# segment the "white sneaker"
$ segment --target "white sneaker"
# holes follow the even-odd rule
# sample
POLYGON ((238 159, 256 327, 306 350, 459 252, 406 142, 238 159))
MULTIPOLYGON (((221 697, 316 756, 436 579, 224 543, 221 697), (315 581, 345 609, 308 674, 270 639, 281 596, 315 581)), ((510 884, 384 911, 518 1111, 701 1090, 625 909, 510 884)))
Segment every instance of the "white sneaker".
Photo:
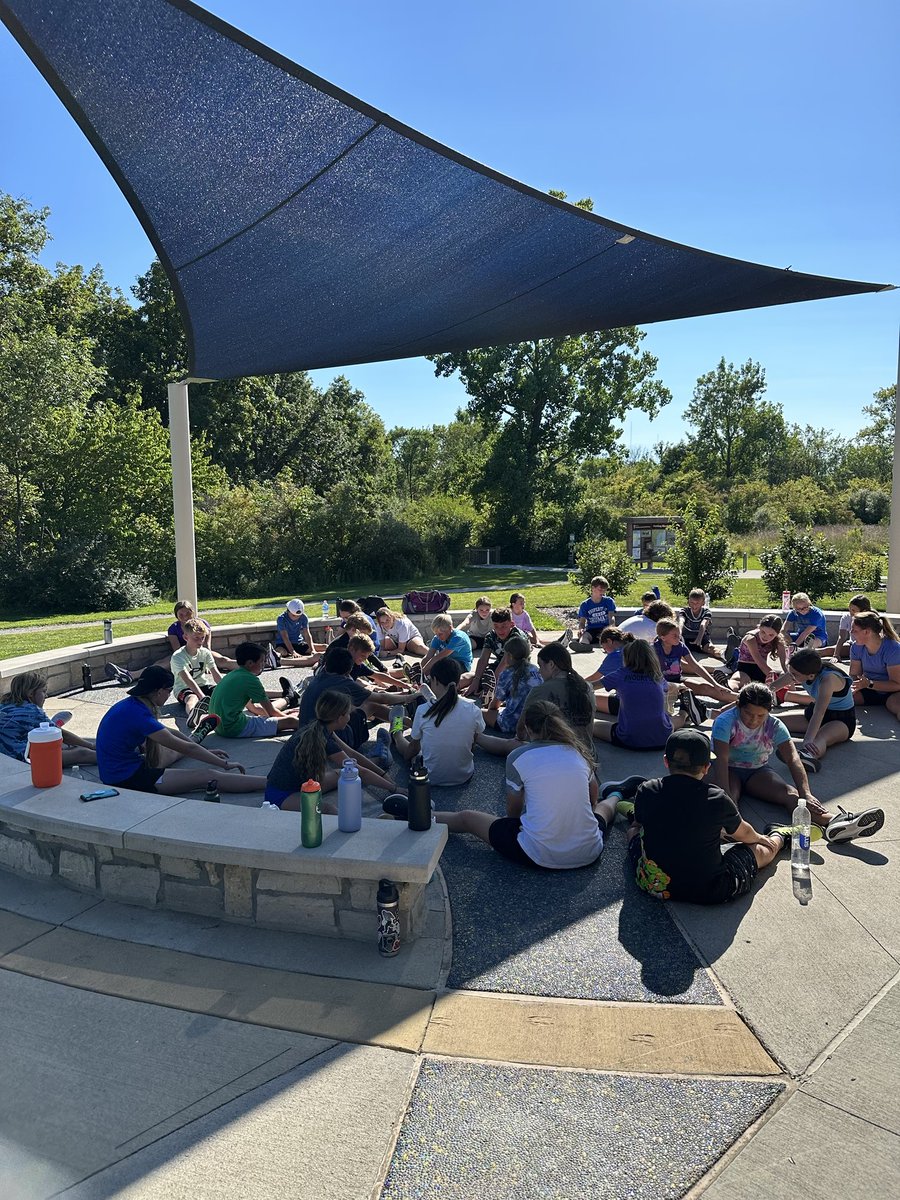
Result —
POLYGON ((825 839, 830 842, 841 842, 871 836, 883 827, 885 817, 883 810, 879 808, 870 808, 855 814, 848 812, 839 806, 838 811, 825 828, 825 839))

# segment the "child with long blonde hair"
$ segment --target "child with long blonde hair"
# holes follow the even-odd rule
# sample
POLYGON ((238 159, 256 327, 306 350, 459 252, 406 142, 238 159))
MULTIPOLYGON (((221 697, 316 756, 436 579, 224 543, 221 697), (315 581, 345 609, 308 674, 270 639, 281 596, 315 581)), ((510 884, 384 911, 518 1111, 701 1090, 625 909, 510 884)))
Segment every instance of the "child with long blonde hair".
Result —
MULTIPOLYGON (((44 710, 47 694, 47 679, 41 672, 31 671, 14 677, 9 682, 8 689, 0 701, 0 752, 24 762, 28 733, 51 719, 44 710)), ((93 764, 98 762, 93 741, 81 738, 68 730, 61 729, 63 740, 62 761, 64 767, 80 764, 93 764)))

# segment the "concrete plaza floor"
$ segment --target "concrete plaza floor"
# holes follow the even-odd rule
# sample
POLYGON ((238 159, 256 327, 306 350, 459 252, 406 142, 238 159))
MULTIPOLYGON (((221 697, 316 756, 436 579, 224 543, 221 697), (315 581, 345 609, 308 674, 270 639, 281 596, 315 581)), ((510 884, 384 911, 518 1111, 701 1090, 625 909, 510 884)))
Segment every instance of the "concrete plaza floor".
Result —
MULTIPOLYGON (((831 752, 813 785, 828 807, 879 804, 888 816, 883 830, 863 842, 813 847, 813 902, 802 910, 793 899, 786 855, 761 875, 750 897, 718 909, 654 902, 626 879, 623 831, 617 824, 598 866, 551 875, 515 869, 472 838, 452 837, 430 892, 427 935, 386 961, 372 947, 124 906, 0 871, 0 987, 6 1030, 0 1097, 0 1194, 12 1197, 268 1197, 286 1192, 302 1198, 523 1197, 822 1197, 893 1197, 900 1172, 900 989, 900 878, 896 850, 900 836, 900 724, 879 710, 864 712, 854 741, 831 752)), ((440 805, 502 811, 502 761, 479 753, 476 777, 466 789, 444 789, 440 805)), ((74 728, 87 734, 120 691, 112 686, 48 702, 48 710, 72 708, 74 728)), ((661 758, 597 744, 603 778, 661 773, 661 758)), ((249 769, 264 773, 281 743, 227 743, 249 769)), ((779 810, 751 802, 743 814, 760 828, 779 810)), ((576 665, 587 674, 596 656, 582 655, 576 665)))

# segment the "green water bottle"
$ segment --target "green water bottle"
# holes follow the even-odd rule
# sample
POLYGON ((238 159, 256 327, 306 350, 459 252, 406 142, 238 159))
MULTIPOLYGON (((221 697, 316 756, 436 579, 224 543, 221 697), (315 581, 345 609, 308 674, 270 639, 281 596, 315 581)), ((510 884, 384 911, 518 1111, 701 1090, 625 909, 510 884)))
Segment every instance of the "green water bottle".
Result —
POLYGON ((323 836, 322 822, 320 805, 321 791, 319 783, 315 780, 309 780, 301 786, 301 845, 306 848, 314 848, 321 845, 323 836))

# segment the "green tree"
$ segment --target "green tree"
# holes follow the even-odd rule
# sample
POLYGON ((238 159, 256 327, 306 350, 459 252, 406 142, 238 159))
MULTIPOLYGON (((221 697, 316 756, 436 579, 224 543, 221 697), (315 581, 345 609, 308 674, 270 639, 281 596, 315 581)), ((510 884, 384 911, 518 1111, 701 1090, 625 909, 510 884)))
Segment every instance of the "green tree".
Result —
POLYGON ((890 489, 892 478, 894 427, 896 407, 896 389, 893 385, 878 390, 873 395, 874 403, 864 406, 862 411, 869 420, 853 440, 846 454, 846 470, 848 477, 870 480, 890 489))
POLYGON ((590 580, 600 574, 608 580, 611 594, 626 592, 638 576, 638 568, 622 542, 587 536, 577 543, 575 549, 576 569, 568 575, 570 583, 586 592, 590 591, 590 580))
POLYGON ((731 594, 737 574, 734 565, 735 552, 723 527, 719 507, 712 506, 704 518, 699 515, 697 503, 692 498, 685 508, 682 528, 677 532, 675 545, 666 559, 670 569, 670 585, 673 591, 686 597, 693 587, 702 587, 712 600, 724 600, 731 594))
POLYGON ((784 436, 784 421, 780 406, 762 401, 766 389, 764 368, 750 359, 739 368, 721 358, 716 369, 698 378, 691 401, 683 415, 696 431, 691 444, 699 465, 727 487, 734 480, 764 476, 773 450, 780 452, 784 436))
MULTIPOLYGON (((535 511, 539 501, 559 499, 553 493, 558 468, 574 466, 583 457, 610 451, 621 432, 621 418, 631 408, 653 415, 671 398, 666 388, 655 377, 657 358, 638 348, 645 335, 634 326, 570 336, 428 356, 438 376, 448 377, 457 372, 470 398, 467 411, 494 437, 483 477, 475 484, 474 493, 486 497, 503 517, 504 543, 527 553, 532 549, 535 511)), ((593 203, 587 198, 577 205, 590 212, 593 203)), ((550 193, 564 199, 564 192, 550 193)))

